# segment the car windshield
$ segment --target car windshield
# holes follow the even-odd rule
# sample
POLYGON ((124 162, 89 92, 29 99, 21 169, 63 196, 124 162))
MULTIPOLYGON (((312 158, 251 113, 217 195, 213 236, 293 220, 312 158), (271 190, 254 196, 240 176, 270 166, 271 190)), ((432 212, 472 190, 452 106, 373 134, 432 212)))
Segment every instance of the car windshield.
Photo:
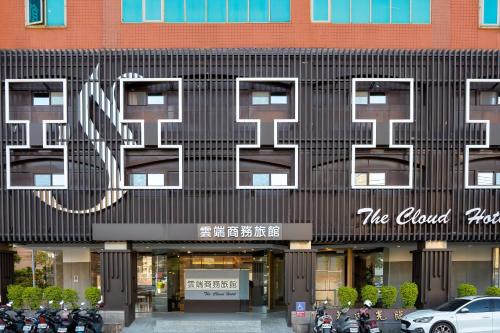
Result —
POLYGON ((457 299, 450 301, 443 304, 437 307, 435 310, 440 311, 454 311, 469 302, 469 300, 461 299, 457 299))

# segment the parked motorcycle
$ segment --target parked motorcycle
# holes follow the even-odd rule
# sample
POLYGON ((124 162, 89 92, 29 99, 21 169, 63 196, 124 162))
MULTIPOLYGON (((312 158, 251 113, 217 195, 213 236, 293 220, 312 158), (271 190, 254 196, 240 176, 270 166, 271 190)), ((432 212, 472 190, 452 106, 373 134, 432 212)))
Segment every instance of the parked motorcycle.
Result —
POLYGON ((359 315, 359 321, 360 333, 381 333, 381 330, 379 328, 376 320, 370 320, 370 315, 368 311, 372 306, 372 302, 369 300, 365 300, 364 305, 363 303, 363 308, 360 309, 358 313, 359 315))
POLYGON ((359 332, 359 328, 358 323, 355 319, 353 319, 348 315, 349 307, 352 304, 349 302, 347 307, 342 309, 339 318, 338 318, 336 323, 337 323, 336 327, 337 333, 357 333, 359 332))
POLYGON ((313 332, 316 333, 335 333, 337 332, 335 328, 333 326, 333 317, 325 313, 327 306, 328 302, 326 300, 320 307, 316 309, 316 313, 314 321, 314 325, 313 332))
POLYGON ((13 303, 10 302, 0 308, 0 333, 13 333, 22 332, 25 322, 24 323, 25 318, 22 311, 14 311, 12 308, 13 303))
POLYGON ((75 329, 75 333, 81 333, 79 332, 90 333, 101 333, 103 328, 103 321, 102 317, 99 313, 100 308, 103 306, 103 302, 100 300, 95 308, 85 308, 85 303, 82 303, 80 309, 79 309, 73 313, 72 318, 76 324, 75 329))

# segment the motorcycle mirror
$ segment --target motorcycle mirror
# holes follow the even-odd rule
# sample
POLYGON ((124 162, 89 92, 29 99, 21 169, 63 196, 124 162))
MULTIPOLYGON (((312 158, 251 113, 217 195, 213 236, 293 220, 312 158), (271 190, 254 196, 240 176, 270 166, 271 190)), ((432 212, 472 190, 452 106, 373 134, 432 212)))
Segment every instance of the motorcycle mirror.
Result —
POLYGON ((351 306, 351 302, 349 300, 348 305, 349 306, 351 306))
POLYGON ((47 303, 50 305, 53 304, 53 300, 51 300, 47 303))
POLYGON ((62 301, 58 304, 63 305, 64 305, 64 301, 62 301))
POLYGON ((12 301, 8 302, 7 305, 8 307, 12 307, 13 303, 12 301))
POLYGON ((325 305, 329 304, 328 303, 328 301, 326 300, 322 303, 325 305))
POLYGON ((43 309, 43 306, 41 305, 38 307, 41 309, 43 309))

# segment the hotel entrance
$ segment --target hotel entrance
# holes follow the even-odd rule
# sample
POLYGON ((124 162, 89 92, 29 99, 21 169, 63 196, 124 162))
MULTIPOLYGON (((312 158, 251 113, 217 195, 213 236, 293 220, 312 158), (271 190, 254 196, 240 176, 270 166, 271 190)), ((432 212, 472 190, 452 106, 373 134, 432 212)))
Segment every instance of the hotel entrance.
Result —
POLYGON ((191 312, 266 312, 270 310, 284 307, 284 261, 282 252, 265 250, 222 253, 197 253, 189 251, 179 253, 163 250, 155 250, 150 252, 139 252, 137 260, 137 295, 136 312, 170 312, 174 311, 191 312))

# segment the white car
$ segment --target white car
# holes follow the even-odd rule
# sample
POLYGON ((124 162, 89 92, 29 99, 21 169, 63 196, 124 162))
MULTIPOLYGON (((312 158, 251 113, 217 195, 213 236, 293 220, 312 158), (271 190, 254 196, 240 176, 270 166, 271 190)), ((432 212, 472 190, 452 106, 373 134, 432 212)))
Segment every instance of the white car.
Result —
POLYGON ((408 314, 401 319, 401 332, 408 333, 496 333, 500 332, 500 297, 473 296, 454 299, 434 309, 416 311, 408 314))

